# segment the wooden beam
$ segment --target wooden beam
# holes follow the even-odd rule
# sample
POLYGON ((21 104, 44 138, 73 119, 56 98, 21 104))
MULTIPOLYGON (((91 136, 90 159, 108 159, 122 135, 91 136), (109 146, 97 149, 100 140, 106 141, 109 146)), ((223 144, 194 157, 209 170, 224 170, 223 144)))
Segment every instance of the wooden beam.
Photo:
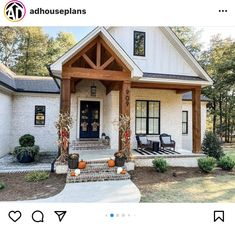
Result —
POLYGON ((83 54, 82 56, 89 65, 91 68, 96 69, 97 69, 97 67, 86 54, 83 54))
POLYGON ((96 64, 98 68, 100 67, 101 63, 101 44, 98 40, 97 44, 96 57, 96 64))
POLYGON ((70 78, 62 78, 61 89, 61 104, 60 111, 61 113, 65 113, 70 112, 71 96, 71 82, 70 78))
POLYGON ((131 77, 130 73, 128 72, 117 71, 107 70, 101 70, 91 69, 76 67, 63 67, 63 76, 69 78, 73 77, 71 78, 87 79, 91 79, 115 81, 130 81, 131 77))
POLYGON ((80 51, 77 55, 73 56, 70 60, 66 62, 63 66, 67 67, 71 67, 71 65, 75 62, 84 54, 91 48, 96 45, 97 41, 97 39, 95 39, 92 41, 80 51))
POLYGON ((120 82, 112 82, 106 89, 106 95, 107 95, 112 91, 116 90, 116 91, 120 90, 120 82))
POLYGON ((103 70, 115 60, 115 58, 113 56, 109 58, 103 65, 98 68, 102 70, 103 70))
POLYGON ((193 153, 197 153, 201 152, 201 97, 200 99, 201 93, 201 88, 197 88, 192 90, 192 128, 193 134, 192 132, 193 149, 193 153))
POLYGON ((117 63, 122 66, 125 71, 130 72, 130 71, 126 66, 120 59, 112 49, 101 39, 100 40, 101 44, 105 47, 106 51, 107 49, 109 53, 113 56, 114 56, 117 63))
POLYGON ((186 90, 182 89, 183 90, 180 89, 178 90, 176 90, 176 94, 181 94, 186 93, 192 91, 188 89, 187 90, 185 89, 186 90))
POLYGON ((136 88, 149 89, 156 89, 173 90, 190 90, 198 88, 200 88, 200 86, 188 85, 172 84, 153 83, 139 82, 132 82, 131 85, 132 88, 136 88))
POLYGON ((76 91, 75 80, 72 79, 71 82, 71 93, 75 93, 76 91))

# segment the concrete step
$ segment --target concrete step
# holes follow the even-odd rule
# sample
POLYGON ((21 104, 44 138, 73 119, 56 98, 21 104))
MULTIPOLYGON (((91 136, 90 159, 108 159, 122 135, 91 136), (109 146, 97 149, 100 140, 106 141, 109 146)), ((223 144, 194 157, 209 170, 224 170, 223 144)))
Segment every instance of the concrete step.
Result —
POLYGON ((101 140, 97 140, 99 141, 72 141, 71 146, 72 149, 75 150, 99 150, 103 149, 103 150, 107 149, 111 149, 109 148, 111 147, 105 144, 103 144, 101 140))
POLYGON ((129 173, 123 174, 118 174, 115 172, 107 172, 99 171, 101 172, 96 172, 92 173, 90 172, 84 173, 80 172, 82 173, 78 176, 73 177, 69 175, 71 174, 69 173, 68 173, 66 181, 68 183, 74 183, 87 182, 104 181, 121 180, 126 180, 130 179, 130 177, 129 173))

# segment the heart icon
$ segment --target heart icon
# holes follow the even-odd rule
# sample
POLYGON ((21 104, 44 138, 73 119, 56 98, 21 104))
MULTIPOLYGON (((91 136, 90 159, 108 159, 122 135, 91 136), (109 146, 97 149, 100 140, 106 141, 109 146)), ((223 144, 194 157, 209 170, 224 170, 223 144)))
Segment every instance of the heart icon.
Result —
POLYGON ((16 222, 20 219, 22 215, 20 211, 10 211, 8 214, 9 218, 14 222, 16 222))

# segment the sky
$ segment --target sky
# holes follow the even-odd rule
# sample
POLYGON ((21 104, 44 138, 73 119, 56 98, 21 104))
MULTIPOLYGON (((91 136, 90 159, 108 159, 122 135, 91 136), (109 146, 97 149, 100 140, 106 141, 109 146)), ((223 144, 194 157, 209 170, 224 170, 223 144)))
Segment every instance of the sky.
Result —
MULTIPOLYGON (((234 39, 235 39, 235 26, 233 27, 195 27, 196 30, 202 30, 200 40, 204 46, 203 50, 204 49, 206 49, 209 45, 211 37, 219 33, 221 34, 222 38, 225 38, 230 37, 234 39)), ((88 34, 89 32, 95 28, 96 27, 43 27, 45 32, 49 34, 49 36, 54 37, 61 31, 73 33, 77 41, 81 40, 84 36, 88 34)))

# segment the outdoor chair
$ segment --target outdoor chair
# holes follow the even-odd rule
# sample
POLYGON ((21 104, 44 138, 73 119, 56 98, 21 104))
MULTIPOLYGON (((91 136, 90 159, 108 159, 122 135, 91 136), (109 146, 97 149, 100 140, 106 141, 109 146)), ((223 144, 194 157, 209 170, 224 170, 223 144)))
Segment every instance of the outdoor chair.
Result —
POLYGON ((173 148, 174 151, 175 149, 175 141, 171 139, 171 136, 167 134, 163 133, 165 134, 161 134, 160 137, 161 147, 162 149, 169 148, 173 148))
POLYGON ((144 134, 143 136, 140 135, 136 135, 137 144, 137 148, 142 148, 140 149, 147 148, 152 148, 152 144, 151 143, 144 134))

